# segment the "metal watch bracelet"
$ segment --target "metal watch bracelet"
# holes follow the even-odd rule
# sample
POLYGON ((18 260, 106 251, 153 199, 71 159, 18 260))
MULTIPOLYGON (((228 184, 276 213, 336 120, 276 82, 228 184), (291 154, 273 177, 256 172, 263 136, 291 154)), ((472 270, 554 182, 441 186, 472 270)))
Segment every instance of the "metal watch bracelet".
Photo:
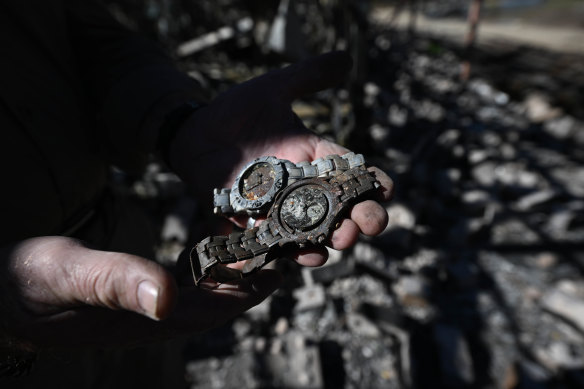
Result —
POLYGON ((273 202, 277 193, 287 186, 301 179, 320 177, 330 177, 359 166, 364 166, 365 162, 363 155, 350 152, 341 156, 337 155, 329 155, 311 162, 305 161, 295 164, 287 160, 277 158, 272 156, 259 158, 251 162, 242 169, 231 188, 214 189, 214 213, 220 215, 246 214, 252 216, 265 215, 273 202))
POLYGON ((307 245, 323 245, 337 227, 346 210, 357 201, 366 198, 375 192, 380 186, 373 173, 368 171, 364 166, 359 166, 330 177, 319 177, 300 180, 290 185, 279 193, 266 219, 259 226, 240 232, 234 232, 226 236, 215 236, 204 239, 191 250, 190 259, 194 280, 197 285, 203 280, 209 277, 218 282, 227 282, 244 277, 256 271, 277 257, 282 256, 290 246, 303 247, 307 245), (247 261, 241 270, 231 268, 224 265, 241 261, 247 261))

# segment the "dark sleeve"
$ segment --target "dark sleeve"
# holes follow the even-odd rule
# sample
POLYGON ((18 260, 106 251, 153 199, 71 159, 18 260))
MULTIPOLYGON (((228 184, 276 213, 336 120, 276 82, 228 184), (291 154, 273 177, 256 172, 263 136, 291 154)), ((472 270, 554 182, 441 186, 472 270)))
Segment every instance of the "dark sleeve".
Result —
POLYGON ((118 23, 97 0, 66 0, 69 33, 72 38, 72 43, 83 77, 97 107, 97 111, 113 146, 119 153, 137 147, 145 151, 152 151, 155 144, 158 130, 165 114, 174 109, 185 101, 196 98, 200 95, 197 83, 186 75, 175 68, 170 58, 157 46, 138 34, 130 31, 118 23))

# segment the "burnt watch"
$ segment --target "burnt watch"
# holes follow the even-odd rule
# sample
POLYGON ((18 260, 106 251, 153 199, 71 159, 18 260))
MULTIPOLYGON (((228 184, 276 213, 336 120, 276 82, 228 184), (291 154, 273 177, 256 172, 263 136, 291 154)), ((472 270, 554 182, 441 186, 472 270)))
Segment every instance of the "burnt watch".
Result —
POLYGON ((190 259, 195 285, 208 277, 219 282, 226 282, 246 276, 256 271, 275 258, 285 256, 290 247, 304 247, 308 245, 323 245, 337 227, 348 208, 356 202, 371 196, 381 186, 374 174, 361 165, 329 177, 318 177, 299 180, 281 190, 269 212, 267 218, 259 226, 225 236, 206 237, 191 250, 190 259), (247 261, 240 271, 223 265, 240 261, 247 261))
POLYGON ((350 152, 342 156, 336 155, 329 155, 311 162, 301 162, 295 164, 287 160, 269 156, 256 159, 244 167, 236 178, 232 188, 214 189, 214 213, 220 215, 246 214, 252 216, 265 215, 273 203, 278 193, 287 186, 301 179, 320 177, 330 177, 356 167, 363 166, 365 162, 363 155, 350 152))

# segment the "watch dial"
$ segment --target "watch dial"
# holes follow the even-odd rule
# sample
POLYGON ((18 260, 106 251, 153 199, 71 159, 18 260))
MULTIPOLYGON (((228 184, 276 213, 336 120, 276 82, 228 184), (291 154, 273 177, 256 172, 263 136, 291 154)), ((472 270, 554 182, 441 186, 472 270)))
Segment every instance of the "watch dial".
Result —
POLYGON ((247 169, 241 178, 240 190, 241 196, 247 200, 256 200, 264 196, 271 188, 273 186, 276 174, 274 170, 270 164, 261 162, 254 165, 247 169))
POLYGON ((280 214, 283 221, 289 226, 296 229, 306 230, 315 226, 326 216, 328 209, 328 201, 321 188, 314 185, 306 185, 298 188, 291 192, 282 203, 280 214))

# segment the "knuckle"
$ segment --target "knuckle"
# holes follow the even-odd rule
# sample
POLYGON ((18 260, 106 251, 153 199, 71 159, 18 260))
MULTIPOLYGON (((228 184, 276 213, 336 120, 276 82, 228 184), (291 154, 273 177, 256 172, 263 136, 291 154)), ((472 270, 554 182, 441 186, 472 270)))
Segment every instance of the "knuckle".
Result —
POLYGON ((94 262, 90 264, 79 263, 75 263, 70 271, 70 280, 73 284, 72 287, 78 290, 80 301, 85 304, 102 306, 114 309, 120 308, 120 298, 116 284, 116 273, 120 270, 107 261, 101 262, 94 262))

